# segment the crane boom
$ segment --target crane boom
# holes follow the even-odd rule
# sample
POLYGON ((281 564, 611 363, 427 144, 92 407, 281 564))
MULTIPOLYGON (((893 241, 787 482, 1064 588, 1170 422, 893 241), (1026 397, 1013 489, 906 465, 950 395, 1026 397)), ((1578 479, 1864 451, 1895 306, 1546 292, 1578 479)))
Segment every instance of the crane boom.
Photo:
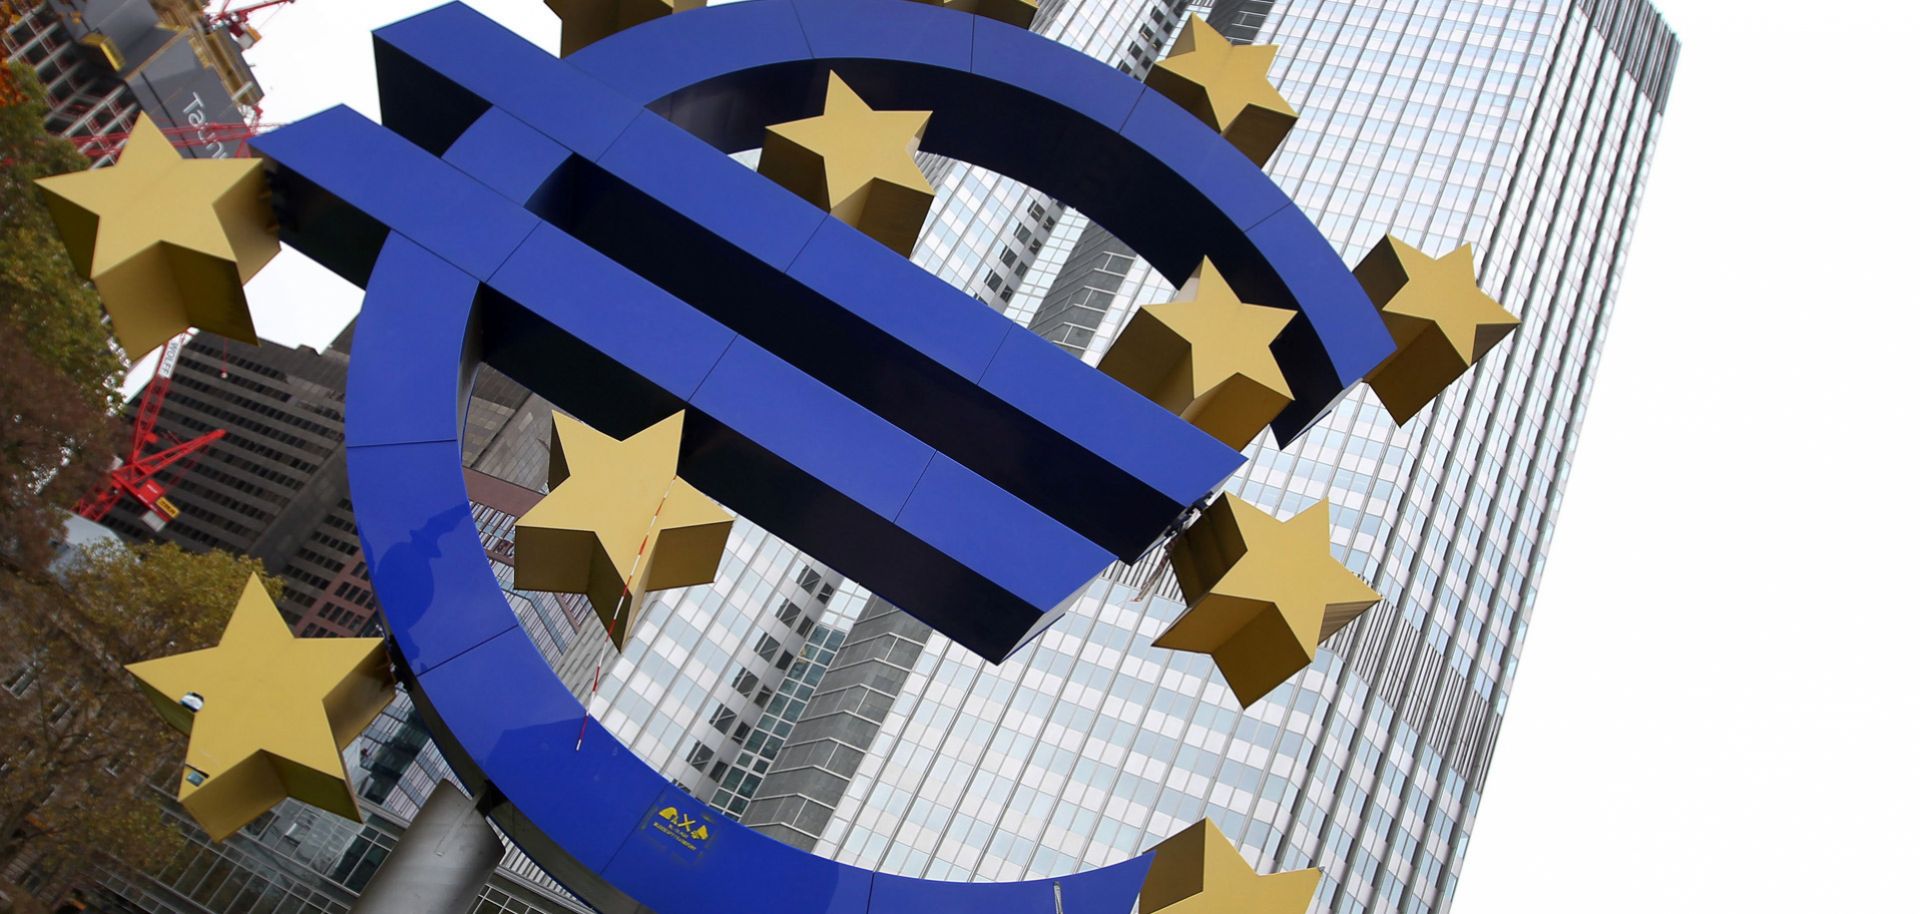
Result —
POLYGON ((188 441, 170 444, 148 454, 149 449, 162 444, 162 435, 156 429, 181 353, 190 336, 184 333, 170 341, 164 349, 154 375, 143 392, 134 416, 132 440, 126 458, 109 471, 93 491, 75 509, 75 513, 96 521, 105 519, 122 497, 130 497, 146 509, 143 521, 157 532, 181 512, 166 496, 173 480, 191 467, 203 450, 226 436, 225 429, 215 429, 188 441))
POLYGON ((211 28, 221 28, 226 30, 237 39, 248 37, 250 29, 249 20, 253 14, 267 9, 290 4, 296 0, 266 0, 234 8, 232 0, 226 0, 219 11, 207 17, 207 25, 211 28))
MULTIPOLYGON (((213 142, 240 142, 240 156, 248 155, 245 144, 255 136, 278 125, 252 123, 211 123, 196 126, 161 128, 161 131, 177 149, 213 142)), ((73 134, 67 137, 81 153, 95 160, 117 155, 132 134, 122 131, 118 132, 73 134)))

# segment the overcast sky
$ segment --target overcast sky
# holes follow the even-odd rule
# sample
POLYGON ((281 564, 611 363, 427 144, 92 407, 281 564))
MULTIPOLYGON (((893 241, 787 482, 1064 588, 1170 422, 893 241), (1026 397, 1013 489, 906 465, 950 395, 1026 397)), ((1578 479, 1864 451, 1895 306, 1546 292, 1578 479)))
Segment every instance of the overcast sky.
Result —
POLYGON ((1461 914, 1606 911, 1871 912, 1915 910, 1913 874, 1920 871, 1919 598, 1900 570, 1915 560, 1914 395, 1904 373, 1920 366, 1914 293, 1895 272, 1914 262, 1908 224, 1917 206, 1910 106, 1918 15, 1907 1, 1657 0, 1683 39, 1679 73, 1619 303, 1455 908, 1461 914))
MULTIPOLYGON (((1912 398, 1903 374, 1920 362, 1914 293, 1894 273, 1914 260, 1904 223, 1916 210, 1909 100, 1920 14, 1910 2, 1658 0, 1685 44, 1674 96, 1523 661, 1454 910, 1463 914, 1538 914, 1542 912, 1907 910, 1920 851, 1918 599, 1899 573, 1913 554, 1912 398)), ((272 121, 289 121, 342 100, 375 115, 369 30, 438 0, 307 0, 261 20, 266 39, 252 54, 272 121)), ((264 337, 323 346, 358 307, 358 291, 288 252, 248 287, 264 337)), ((558 27, 538 0, 468 0, 474 6, 552 49, 558 27)))

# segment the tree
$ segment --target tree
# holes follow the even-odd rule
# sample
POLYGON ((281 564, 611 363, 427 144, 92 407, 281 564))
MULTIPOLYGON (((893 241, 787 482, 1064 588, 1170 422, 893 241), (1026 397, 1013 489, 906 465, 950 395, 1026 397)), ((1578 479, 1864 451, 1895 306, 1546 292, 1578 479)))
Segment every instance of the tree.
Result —
POLYGON ((172 788, 183 763, 183 743, 157 716, 124 665, 215 645, 249 574, 259 574, 277 598, 281 582, 265 577, 259 560, 220 551, 194 553, 171 544, 99 545, 80 550, 59 576, 0 563, 0 657, 0 872, 26 860, 61 891, 80 880, 95 855, 105 855, 137 868, 152 868, 178 848, 181 837, 166 821, 147 785, 156 781, 172 788))
POLYGON ((113 422, 97 398, 86 395, 82 388, 57 374, 27 348, 18 335, 0 328, 0 553, 25 568, 44 568, 70 509, 103 476, 121 442, 120 426, 113 422))
POLYGON ((57 232, 33 182, 39 178, 82 170, 90 163, 68 142, 45 132, 44 90, 31 68, 6 63, 30 101, 0 107, 0 227, 0 319, 7 331, 19 334, 38 358, 105 404, 124 376, 126 364, 111 342, 97 294, 75 271, 70 254, 57 232))
POLYGON ((49 542, 57 535, 66 511, 102 475, 118 444, 109 415, 118 409, 117 389, 127 367, 110 340, 97 294, 77 274, 32 181, 37 178, 86 168, 87 162, 67 142, 45 133, 41 86, 29 68, 6 64, 30 101, 0 106, 0 551, 26 567, 42 568, 49 542))

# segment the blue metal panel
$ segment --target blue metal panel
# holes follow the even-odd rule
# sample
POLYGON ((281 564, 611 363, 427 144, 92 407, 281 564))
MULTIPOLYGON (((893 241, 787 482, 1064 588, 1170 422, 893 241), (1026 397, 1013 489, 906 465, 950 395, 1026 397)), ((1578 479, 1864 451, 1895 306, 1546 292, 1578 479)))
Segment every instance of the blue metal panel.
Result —
POLYGON ((1284 266, 1282 277, 1335 368, 1343 386, 1359 382, 1395 345, 1367 296, 1308 217, 1296 207, 1288 207, 1248 229, 1248 238, 1284 266))
POLYGON ((1122 128, 1146 89, 1144 83, 1121 75, 1099 60, 1080 54, 1058 54, 1055 43, 1029 31, 984 18, 976 23, 971 71, 985 79, 1033 93, 1045 93, 1047 101, 1116 133, 1122 128))
MULTIPOLYGON (((722 243, 707 248, 736 263, 712 263, 713 268, 747 267, 749 257, 781 269, 792 263, 822 223, 830 220, 827 214, 650 112, 638 118, 596 164, 650 201, 656 202, 686 222, 685 232, 711 233, 722 243)), ((671 248, 674 237, 641 238, 635 231, 636 243, 671 248)), ((614 214, 615 220, 629 221, 635 213, 614 214)), ((758 302, 756 307, 773 308, 772 303, 758 302)))
POLYGON ((493 108, 479 118, 446 152, 444 160, 513 202, 525 206, 571 154, 567 149, 501 109, 493 108))
POLYGON ((1182 506, 1195 505, 1241 464, 1243 457, 1209 436, 1181 439, 1160 435, 1167 411, 1144 398, 1113 395, 1127 388, 1103 373, 1083 370, 1085 366, 1049 342, 1031 333, 1011 334, 980 383, 983 388, 1009 401, 1044 424, 1130 471, 1166 495, 1170 503, 1182 506))
POLYGON ((349 373, 347 396, 349 423, 346 432, 347 446, 459 440, 464 427, 464 374, 448 368, 462 363, 464 335, 433 331, 467 327, 472 318, 479 281, 404 238, 393 235, 376 265, 357 323, 356 358, 395 366, 383 377, 361 372, 349 373), (421 392, 440 408, 424 411, 406 406, 392 396, 393 386, 421 392))
MULTIPOLYGON (((1123 137, 1173 171, 1177 179, 1195 189, 1199 195, 1214 205, 1235 229, 1242 230, 1291 204, 1264 172, 1250 163, 1246 156, 1185 110, 1157 92, 1144 92, 1121 130, 1123 137)), ((1151 193, 1174 189, 1165 184, 1139 190, 1151 193)), ((1126 202, 1137 205, 1137 198, 1126 202)))
MULTIPOLYGON (((677 401, 688 401, 718 363, 738 335, 672 296, 549 225, 542 224, 488 283, 491 288, 619 363, 677 401)), ((512 340, 502 338, 500 345, 514 345, 512 340)))
POLYGON ((601 872, 617 884, 635 887, 635 897, 644 898, 648 907, 659 912, 779 912, 783 914, 874 914, 884 909, 870 907, 873 873, 816 857, 768 838, 723 817, 671 785, 654 804, 682 810, 694 806, 710 834, 706 840, 680 843, 666 825, 644 820, 618 855, 601 872))
POLYGON ((598 163, 606 172, 581 170, 571 203, 554 198, 555 218, 573 220, 570 230, 661 281, 749 338, 1014 493, 1042 507, 1114 554, 1132 558, 1166 529, 1168 512, 1190 505, 1239 464, 1235 452, 1049 345, 1017 347, 1018 359, 1043 363, 1042 374, 1090 376, 1075 389, 1077 415, 1126 417, 1124 436, 1111 433, 1096 419, 1078 425, 1099 434, 1067 434, 1022 411, 1014 396, 984 397, 974 384, 1008 338, 1027 335, 996 312, 648 113, 598 163), (663 225, 661 236, 640 234, 633 225, 663 225), (771 270, 787 264, 794 287, 771 270))
POLYGON ((737 340, 691 400, 693 406, 822 484, 885 519, 897 516, 933 455, 932 449, 746 340, 737 340))
POLYGON ((349 108, 338 106, 255 139, 252 148, 269 159, 271 170, 296 175, 303 185, 282 187, 283 196, 292 200, 293 221, 282 237, 323 264, 352 279, 361 258, 369 265, 384 236, 333 238, 337 234, 352 234, 356 226, 327 231, 328 220, 341 221, 341 207, 409 238, 477 278, 487 279, 532 230, 537 220, 525 210, 476 183, 435 156, 403 140, 349 108), (320 243, 304 243, 315 238, 308 230, 318 230, 320 243))
MULTIPOLYGON (((449 3, 375 32, 376 43, 400 52, 467 91, 512 114, 571 149, 593 158, 610 145, 641 110, 639 102, 574 68, 559 63, 550 54, 461 3, 449 3)), ((416 86, 396 85, 391 91, 435 92, 440 86, 424 82, 416 86)), ((433 99, 422 99, 423 107, 430 107, 433 99)))
POLYGON ((1068 879, 1054 879, 1009 883, 965 883, 943 882, 881 874, 875 876, 871 911, 875 914, 906 912, 913 914, 1053 914, 1061 909, 1072 914, 1129 914, 1140 893, 1154 854, 1150 854, 1068 879), (1056 908, 1056 888, 1059 894, 1056 908))
MULTIPOLYGON (((349 476, 365 556, 392 642, 414 675, 422 675, 479 644, 518 627, 518 621, 503 600, 471 518, 461 468, 461 449, 457 440, 408 444, 349 447, 349 476)), ((418 410, 423 420, 449 404, 395 396, 395 407, 418 410)))
POLYGON ((1025 619, 1006 613, 974 613, 949 620, 940 630, 964 644, 981 637, 968 634, 977 631, 987 638, 1018 646, 1052 619, 1061 604, 1115 558, 1054 520, 942 455, 935 456, 898 517, 898 526, 1010 592, 1035 611, 1025 619))
MULTIPOLYGON (((668 783, 599 725, 587 726, 584 708, 550 671, 540 652, 518 627, 483 643, 419 677, 419 690, 433 696, 432 712, 500 792, 510 798, 521 814, 555 836, 562 835, 570 854, 585 867, 599 869, 611 861, 668 783), (592 803, 580 803, 581 796, 594 796, 592 803)), ((505 606, 496 588, 492 603, 505 606)))
POLYGON ((649 105, 690 86, 746 70, 787 62, 811 62, 814 57, 789 0, 757 0, 750 4, 737 3, 711 7, 695 17, 674 16, 671 28, 639 28, 623 31, 580 50, 566 58, 567 63, 649 105))
POLYGON ((897 0, 791 0, 814 56, 820 60, 856 62, 893 61, 965 71, 970 65, 975 16, 945 10, 933 5, 902 3, 897 0))
POLYGON ((801 333, 780 338, 797 342, 781 353, 1010 493, 1042 509, 1113 555, 1133 559, 1167 528, 1169 514, 1195 502, 1242 462, 1239 454, 923 270, 837 220, 822 226, 788 273, 814 295, 787 299, 792 308, 815 302, 832 307, 811 318, 833 333, 817 344, 801 333), (991 386, 982 382, 990 365, 1018 361, 1030 377, 1080 378, 1070 395, 991 386), (1071 396, 1078 425, 1053 424, 1034 407, 1057 396, 1071 396), (930 357, 943 371, 922 369, 914 356, 930 357), (853 315, 858 322, 847 322, 832 311, 853 315), (913 351, 894 354, 903 342, 913 351))
POLYGON ((788 271, 793 278, 880 331, 969 382, 978 380, 1006 338, 1020 329, 1003 316, 845 224, 835 220, 823 226, 788 271))

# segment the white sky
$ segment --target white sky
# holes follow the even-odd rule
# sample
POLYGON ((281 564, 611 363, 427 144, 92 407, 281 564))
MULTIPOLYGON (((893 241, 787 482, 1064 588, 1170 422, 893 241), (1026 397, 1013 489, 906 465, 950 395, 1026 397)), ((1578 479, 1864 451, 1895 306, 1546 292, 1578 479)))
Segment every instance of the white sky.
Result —
MULTIPOLYGON (((1886 274, 1913 259, 1900 226, 1916 210, 1909 105, 1920 13, 1908 2, 1656 0, 1683 37, 1680 74, 1541 597, 1455 909, 1463 914, 1607 911, 1887 911, 1905 907, 1920 850, 1920 773, 1915 766, 1920 630, 1913 587, 1892 574, 1915 556, 1903 517, 1915 516, 1910 407, 1893 406, 1920 332, 1911 300, 1886 274)), ((369 31, 440 0, 306 0, 260 20, 266 39, 250 56, 266 91, 268 121, 284 123, 341 101, 377 115, 369 31)), ((249 286, 264 337, 323 346, 358 308, 358 291, 289 251, 249 286)), ((558 27, 538 0, 468 0, 474 7, 553 48, 558 27)))
POLYGON ((1912 297, 1890 274, 1913 259, 1903 226, 1916 209, 1912 126, 1907 116, 1920 14, 1905 1, 1656 0, 1683 38, 1678 78, 1616 316, 1455 908, 1459 913, 1671 911, 1805 912, 1918 910, 1911 878, 1920 866, 1918 597, 1894 572, 1915 559, 1913 454, 1912 401, 1900 393, 1920 332, 1912 297))

